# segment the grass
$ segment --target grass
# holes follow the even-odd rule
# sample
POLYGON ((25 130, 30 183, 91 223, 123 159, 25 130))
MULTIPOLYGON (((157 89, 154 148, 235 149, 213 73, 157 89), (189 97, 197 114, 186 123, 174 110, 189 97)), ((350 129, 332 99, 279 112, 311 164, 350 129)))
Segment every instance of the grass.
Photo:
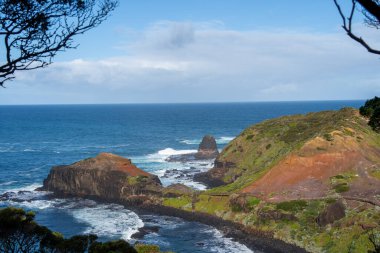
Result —
POLYGON ((192 200, 190 197, 186 196, 181 196, 183 197, 171 198, 164 198, 163 203, 161 203, 165 206, 168 206, 180 209, 191 209, 191 204, 192 200))
POLYGON ((372 169, 370 172, 370 175, 375 178, 380 180, 380 169, 378 168, 374 168, 376 169, 372 169))
POLYGON ((346 192, 349 190, 349 185, 346 183, 339 183, 341 184, 334 185, 333 188, 337 193, 341 193, 346 192))
POLYGON ((303 200, 295 200, 291 201, 283 202, 276 204, 276 209, 281 210, 292 212, 296 212, 302 210, 307 206, 307 202, 303 200))

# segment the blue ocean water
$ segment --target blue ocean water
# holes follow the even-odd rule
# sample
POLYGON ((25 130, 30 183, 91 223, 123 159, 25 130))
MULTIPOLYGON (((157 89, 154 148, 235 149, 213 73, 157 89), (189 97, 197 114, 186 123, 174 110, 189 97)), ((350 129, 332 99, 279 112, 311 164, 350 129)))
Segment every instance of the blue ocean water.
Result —
POLYGON ((88 200, 69 200, 49 199, 45 193, 33 192, 48 174, 51 166, 71 163, 85 158, 94 156, 101 152, 110 152, 130 158, 141 168, 158 175, 165 185, 175 182, 179 182, 202 189, 202 185, 192 182, 191 177, 181 177, 166 173, 169 169, 205 171, 212 166, 212 161, 185 164, 165 162, 165 158, 173 154, 187 153, 196 149, 202 137, 206 134, 215 135, 220 149, 247 127, 263 120, 284 115, 336 109, 349 106, 359 108, 365 101, 317 101, 313 102, 278 102, 207 104, 157 104, 135 105, 60 105, 28 106, 0 106, 0 194, 7 193, 11 198, 0 200, 0 206, 14 205, 37 211, 37 221, 68 236, 80 233, 97 233, 104 239, 124 238, 128 239, 137 229, 145 224, 161 226, 160 232, 147 235, 144 239, 146 242, 159 244, 164 250, 173 250, 179 252, 250 252, 245 246, 223 237, 216 229, 197 223, 191 223, 175 218, 144 215, 140 216, 120 206, 101 204, 88 200))

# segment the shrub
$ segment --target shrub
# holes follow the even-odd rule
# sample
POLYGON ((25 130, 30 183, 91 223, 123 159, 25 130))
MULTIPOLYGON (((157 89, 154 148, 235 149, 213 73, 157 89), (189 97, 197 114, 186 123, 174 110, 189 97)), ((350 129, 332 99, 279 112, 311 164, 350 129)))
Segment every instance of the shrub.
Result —
POLYGON ((369 124, 375 132, 380 132, 380 98, 376 96, 374 98, 366 101, 364 106, 360 107, 359 112, 360 110, 360 114, 366 117, 369 117, 370 119, 369 124))
POLYGON ((359 110, 361 115, 365 116, 366 117, 371 117, 375 110, 375 109, 380 108, 380 98, 376 96, 374 98, 366 101, 364 106, 361 106, 359 110))
POLYGON ((375 109, 371 117, 370 116, 369 124, 372 128, 375 131, 380 133, 380 107, 379 107, 375 109))
POLYGON ((276 207, 276 209, 280 209, 286 211, 294 212, 302 210, 307 206, 307 202, 303 200, 295 200, 291 201, 283 202, 277 204, 276 207))
POLYGON ((136 244, 135 247, 138 253, 160 253, 160 250, 159 246, 153 245, 136 244))
POLYGON ((341 183, 339 184, 338 184, 333 187, 336 192, 338 193, 347 192, 349 189, 349 187, 347 183, 341 183))

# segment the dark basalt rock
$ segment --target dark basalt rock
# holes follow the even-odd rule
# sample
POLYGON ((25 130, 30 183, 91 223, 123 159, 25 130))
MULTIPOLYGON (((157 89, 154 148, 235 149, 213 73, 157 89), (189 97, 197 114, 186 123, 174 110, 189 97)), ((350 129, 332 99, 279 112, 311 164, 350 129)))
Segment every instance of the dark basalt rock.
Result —
POLYGON ((139 228, 139 231, 132 235, 132 239, 142 239, 146 236, 145 235, 152 233, 158 233, 160 228, 159 226, 145 226, 141 228, 139 228))
POLYGON ((316 218, 316 222, 317 222, 319 226, 325 226, 345 217, 345 207, 342 201, 340 200, 327 206, 325 210, 316 218))
MULTIPOLYGON (((225 182, 223 179, 228 170, 235 167, 235 164, 231 162, 226 162, 218 161, 218 157, 214 163, 214 167, 208 171, 207 172, 199 173, 194 176, 194 181, 200 182, 206 185, 211 188, 220 186, 225 185, 233 182, 225 182)), ((237 180, 237 176, 236 178, 232 178, 232 180, 237 180)))
POLYGON ((218 156, 219 152, 218 150, 216 141, 214 137, 209 135, 205 135, 207 136, 204 136, 201 143, 200 144, 196 153, 187 154, 179 155, 174 155, 167 158, 166 161, 171 162, 187 162, 197 160, 205 160, 214 159, 218 156))

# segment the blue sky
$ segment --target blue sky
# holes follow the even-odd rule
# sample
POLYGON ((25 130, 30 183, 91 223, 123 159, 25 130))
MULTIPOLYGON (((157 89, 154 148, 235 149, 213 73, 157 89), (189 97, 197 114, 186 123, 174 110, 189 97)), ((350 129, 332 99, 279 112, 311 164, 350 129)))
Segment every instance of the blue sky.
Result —
MULTIPOLYGON (((120 5, 108 20, 99 27, 77 38, 79 48, 60 54, 53 65, 38 71, 17 73, 16 80, 7 84, 7 88, 0 91, 0 104, 140 103, 205 102, 222 102, 299 100, 364 99, 380 94, 380 57, 368 53, 344 34, 340 27, 341 20, 332 0, 305 1, 297 0, 288 1, 274 0, 261 1, 251 0, 193 0, 189 1, 149 0, 129 1, 121 0, 120 5)), ((362 25, 361 19, 355 20, 358 31, 376 45, 380 45, 379 34, 362 25)), ((341 0, 343 4, 351 1, 341 0)))

